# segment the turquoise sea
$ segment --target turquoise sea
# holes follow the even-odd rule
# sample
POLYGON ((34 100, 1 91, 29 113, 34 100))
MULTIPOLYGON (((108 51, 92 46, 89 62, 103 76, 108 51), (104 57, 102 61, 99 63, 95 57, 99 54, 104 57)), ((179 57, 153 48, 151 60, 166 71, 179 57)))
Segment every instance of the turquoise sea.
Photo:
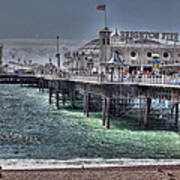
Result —
POLYGON ((39 93, 39 89, 26 88, 22 88, 17 85, 0 85, 0 131, 0 158, 19 158, 60 159, 70 159, 78 157, 85 157, 87 156, 91 157, 100 155, 99 150, 100 147, 95 146, 99 143, 94 136, 93 138, 93 132, 88 130, 80 125, 78 123, 76 120, 57 111, 55 107, 48 104, 48 93, 43 94, 39 93))
POLYGON ((66 109, 56 110, 55 105, 49 105, 48 100, 48 92, 42 93, 38 89, 21 87, 18 85, 0 85, 0 159, 45 159, 66 160, 80 158, 97 159, 95 158, 110 159, 133 158, 172 159, 180 159, 180 141, 178 136, 178 132, 170 131, 158 131, 144 130, 137 127, 134 130, 131 125, 133 122, 128 125, 123 119, 118 121, 112 119, 112 125, 110 130, 108 130, 102 126, 101 118, 97 115, 92 115, 88 118, 84 117, 82 110, 74 111, 66 109))

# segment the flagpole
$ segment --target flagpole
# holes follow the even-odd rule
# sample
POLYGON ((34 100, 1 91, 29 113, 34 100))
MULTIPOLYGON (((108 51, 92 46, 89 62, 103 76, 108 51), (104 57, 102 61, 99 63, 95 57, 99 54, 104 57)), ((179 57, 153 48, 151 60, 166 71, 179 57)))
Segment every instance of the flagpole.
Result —
POLYGON ((106 28, 107 26, 107 18, 106 5, 104 3, 103 5, 99 5, 95 8, 98 10, 104 11, 104 24, 106 28))
POLYGON ((105 27, 107 27, 107 18, 106 7, 104 13, 105 11, 105 20, 104 18, 105 22, 105 27))

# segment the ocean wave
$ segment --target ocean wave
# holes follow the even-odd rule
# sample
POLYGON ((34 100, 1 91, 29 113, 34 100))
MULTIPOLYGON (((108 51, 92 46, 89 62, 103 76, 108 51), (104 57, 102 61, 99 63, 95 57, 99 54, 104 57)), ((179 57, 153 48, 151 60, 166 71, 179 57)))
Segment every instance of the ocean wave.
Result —
POLYGON ((19 106, 21 106, 21 104, 10 104, 8 105, 0 106, 1 109, 13 108, 19 106))
POLYGON ((17 133, 11 133, 7 134, 1 134, 0 139, 0 144, 13 144, 11 143, 15 144, 13 143, 18 144, 29 144, 27 145, 34 144, 39 144, 41 143, 38 137, 34 135, 29 135, 17 133))

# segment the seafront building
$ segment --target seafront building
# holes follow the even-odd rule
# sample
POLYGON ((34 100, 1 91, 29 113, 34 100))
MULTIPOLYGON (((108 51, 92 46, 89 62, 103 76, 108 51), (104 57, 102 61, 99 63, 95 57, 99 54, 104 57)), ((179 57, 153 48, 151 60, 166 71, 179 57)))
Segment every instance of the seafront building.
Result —
POLYGON ((91 73, 89 74, 104 73, 114 70, 118 67, 122 67, 130 73, 140 71, 147 72, 151 72, 155 69, 161 71, 163 70, 171 73, 175 72, 177 73, 180 69, 180 49, 178 33, 169 33, 147 32, 120 32, 116 31, 113 35, 109 28, 106 27, 99 32, 99 38, 91 41, 72 53, 69 52, 65 54, 64 61, 64 66, 68 72, 79 74, 84 74, 91 73))

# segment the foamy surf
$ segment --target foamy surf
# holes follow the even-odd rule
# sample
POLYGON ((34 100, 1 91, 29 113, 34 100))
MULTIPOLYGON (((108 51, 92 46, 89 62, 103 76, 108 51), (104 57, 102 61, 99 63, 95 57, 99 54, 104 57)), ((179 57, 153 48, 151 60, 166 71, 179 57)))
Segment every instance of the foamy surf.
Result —
POLYGON ((47 160, 39 159, 41 160, 31 159, 0 159, 0 162, 2 169, 10 169, 14 170, 23 169, 44 169, 48 168, 52 169, 57 168, 83 168, 102 167, 117 167, 136 166, 156 165, 180 165, 180 159, 157 159, 159 160, 151 159, 81 159, 61 160, 56 160, 50 159, 52 160, 47 160))

